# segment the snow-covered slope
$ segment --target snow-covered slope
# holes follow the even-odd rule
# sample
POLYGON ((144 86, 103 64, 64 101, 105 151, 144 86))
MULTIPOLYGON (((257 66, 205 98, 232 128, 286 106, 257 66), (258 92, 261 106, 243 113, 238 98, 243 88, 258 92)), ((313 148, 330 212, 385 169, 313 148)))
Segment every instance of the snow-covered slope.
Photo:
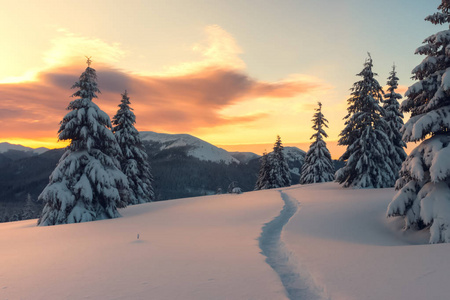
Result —
POLYGON ((248 163, 249 161, 260 157, 261 156, 252 152, 229 152, 230 155, 238 160, 242 163, 248 163))
POLYGON ((296 147, 284 147, 283 152, 284 154, 286 159, 291 162, 296 161, 303 163, 304 162, 304 158, 306 154, 306 152, 296 147))
POLYGON ((296 147, 284 147, 283 152, 287 161, 289 166, 290 172, 299 176, 300 176, 301 170, 301 166, 303 165, 306 153, 306 152, 296 147))
POLYGON ((3 142, 1 143, 0 144, 0 153, 4 153, 10 150, 22 151, 27 152, 31 152, 35 154, 41 154, 49 150, 49 149, 41 147, 36 149, 27 147, 20 145, 15 144, 11 144, 7 142, 3 142))
POLYGON ((265 262, 265 257, 261 255, 257 240, 263 225, 277 215, 283 203, 275 190, 263 193, 268 196, 262 199, 258 193, 235 195, 221 195, 136 205, 121 210, 122 218, 85 223, 43 227, 35 227, 36 220, 5 223, 0 223, 0 256, 2 260, 0 267, 0 299, 97 299, 206 300, 237 299, 276 300, 287 299, 277 275, 265 262))
POLYGON ((334 183, 306 185, 285 190, 286 195, 300 202, 300 209, 285 228, 284 240, 289 250, 293 252, 301 271, 305 273, 323 290, 329 299, 337 300, 352 299, 385 299, 400 300, 423 299, 432 300, 449 299, 450 289, 448 282, 450 275, 450 244, 428 245, 429 232, 402 231, 403 222, 401 218, 386 218, 386 209, 395 192, 392 188, 384 189, 345 189, 334 183))
POLYGON ((222 161, 227 164, 233 163, 239 163, 239 161, 230 155, 227 151, 188 134, 168 134, 146 131, 140 133, 142 141, 148 141, 160 143, 160 150, 179 147, 189 147, 187 154, 189 156, 195 157, 201 160, 216 162, 220 162, 222 161))
POLYGON ((450 271, 450 244, 428 245, 428 232, 401 232, 402 219, 385 219, 386 206, 396 191, 392 189, 343 189, 335 183, 324 183, 245 193, 241 195, 220 195, 137 205, 121 210, 122 218, 85 223, 45 227, 35 227, 36 220, 5 223, 0 224, 0 299, 185 299, 263 299, 400 300, 422 299, 433 300, 448 299, 450 271))

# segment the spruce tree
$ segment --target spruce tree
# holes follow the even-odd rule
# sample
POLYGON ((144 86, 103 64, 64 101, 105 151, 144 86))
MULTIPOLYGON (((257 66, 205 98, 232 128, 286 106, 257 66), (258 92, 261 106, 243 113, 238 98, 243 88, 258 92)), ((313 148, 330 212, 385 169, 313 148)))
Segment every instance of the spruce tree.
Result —
POLYGON ((127 177, 130 189, 129 194, 129 200, 128 204, 137 204, 151 202, 154 198, 154 193, 152 185, 153 180, 147 155, 145 151, 137 129, 135 128, 136 118, 130 106, 130 100, 126 90, 122 96, 121 102, 119 105, 119 109, 113 119, 113 132, 123 154, 119 159, 123 171, 127 177))
POLYGON ((400 130, 403 125, 403 114, 399 108, 399 100, 403 97, 394 91, 398 88, 398 78, 396 75, 395 65, 394 65, 387 82, 388 87, 387 92, 384 96, 383 107, 385 111, 385 119, 388 124, 388 129, 387 134, 393 145, 393 147, 390 155, 394 168, 394 175, 398 178, 399 171, 403 162, 406 158, 406 153, 404 149, 407 145, 403 142, 400 130))
POLYGON ((255 185, 255 190, 262 190, 270 188, 271 184, 270 173, 271 168, 270 163, 267 152, 264 152, 263 156, 260 159, 260 167, 257 181, 255 185))
MULTIPOLYGON (((410 86, 405 95, 407 99, 401 103, 401 111, 411 113, 411 117, 406 123, 401 130, 404 142, 422 142, 409 155, 402 165, 400 173, 401 177, 397 182, 398 191, 389 205, 387 211, 387 216, 403 216, 405 221, 405 229, 410 228, 420 229, 429 226, 430 234, 430 243, 450 242, 450 115, 450 31, 447 26, 447 29, 432 35, 424 40, 424 44, 415 51, 416 54, 425 55, 425 59, 416 67, 412 71, 413 77, 417 82, 410 86)), ((424 19, 436 25, 450 24, 450 1, 444 0, 438 7, 438 12, 424 19)))
POLYGON ((315 109, 317 111, 314 115, 312 120, 314 125, 312 127, 316 132, 309 138, 314 140, 305 156, 304 164, 302 166, 300 181, 300 184, 304 184, 325 182, 334 181, 334 167, 329 150, 327 148, 323 137, 328 137, 323 127, 327 127, 328 120, 322 115, 322 105, 319 101, 318 104, 319 108, 315 109))
POLYGON ((28 192, 24 207, 22 211, 22 216, 20 217, 24 220, 33 218, 35 215, 35 213, 33 209, 33 201, 30 194, 28 192))
POLYGON ((361 76, 363 79, 355 83, 351 89, 351 97, 347 100, 348 104, 348 115, 344 118, 346 126, 340 134, 340 138, 338 144, 347 146, 345 153, 341 156, 340 161, 346 161, 345 166, 336 172, 336 181, 342 184, 346 187, 369 188, 380 188, 393 186, 395 177, 393 164, 389 156, 390 149, 392 148, 392 144, 386 133, 388 125, 384 118, 385 113, 383 108, 379 104, 382 100, 382 88, 374 76, 378 74, 372 72, 373 63, 369 53, 369 57, 364 64, 364 69, 356 76, 361 76))
POLYGON ((55 169, 50 176, 50 181, 40 195, 38 199, 44 202, 44 207, 38 222, 39 226, 84 222, 102 219, 120 217, 117 208, 126 206, 128 185, 127 179, 120 169, 120 165, 116 157, 122 152, 112 132, 110 118, 92 100, 97 97, 96 93, 100 93, 96 80, 96 71, 90 67, 91 60, 87 59, 88 66, 79 79, 72 87, 79 89, 71 96, 78 98, 70 102, 68 107, 69 113, 62 119, 59 131, 59 140, 69 140, 70 143, 55 169))
POLYGON ((270 183, 268 188, 273 188, 286 187, 291 185, 291 177, 289 167, 284 156, 283 150, 284 148, 282 144, 279 134, 273 148, 273 152, 269 155, 268 159, 270 167, 269 178, 270 176, 270 183))

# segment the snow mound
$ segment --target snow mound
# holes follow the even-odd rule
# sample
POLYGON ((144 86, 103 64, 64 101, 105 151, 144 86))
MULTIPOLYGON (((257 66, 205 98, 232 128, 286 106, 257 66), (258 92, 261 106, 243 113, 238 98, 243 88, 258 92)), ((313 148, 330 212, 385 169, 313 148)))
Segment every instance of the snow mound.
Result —
POLYGON ((43 147, 37 148, 33 149, 35 148, 26 147, 21 145, 15 144, 11 144, 7 142, 3 142, 1 143, 0 144, 0 153, 4 153, 10 150, 20 151, 27 152, 31 152, 35 154, 41 154, 49 150, 49 149, 43 147))
POLYGON ((159 133, 148 131, 140 132, 141 141, 148 141, 161 143, 160 151, 161 150, 179 147, 189 147, 187 155, 197 158, 204 161, 210 161, 219 163, 223 162, 227 164, 234 163, 240 163, 239 160, 231 156, 226 150, 217 147, 198 138, 188 134, 171 134, 159 133))

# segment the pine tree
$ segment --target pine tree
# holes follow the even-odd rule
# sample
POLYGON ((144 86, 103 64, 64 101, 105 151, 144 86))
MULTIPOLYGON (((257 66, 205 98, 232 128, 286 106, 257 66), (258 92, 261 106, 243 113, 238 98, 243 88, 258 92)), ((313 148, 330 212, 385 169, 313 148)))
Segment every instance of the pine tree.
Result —
MULTIPOLYGON (((411 112, 411 117, 401 129, 404 142, 412 142, 423 141, 409 155, 402 165, 400 173, 402 177, 398 180, 396 185, 399 190, 389 205, 387 211, 387 216, 403 216, 405 221, 405 229, 410 228, 421 229, 428 226, 430 230, 430 243, 450 242, 450 108, 450 32, 448 28, 425 39, 424 44, 415 51, 416 54, 426 55, 425 59, 416 67, 412 71, 413 77, 417 82, 410 86, 405 95, 407 99, 402 102, 401 107, 402 112, 411 112)), ((444 0, 438 7, 439 12, 429 16, 425 20, 437 25, 450 24, 450 1, 444 0)))
POLYGON ((50 176, 50 181, 38 198, 45 203, 41 216, 38 221, 39 226, 84 222, 102 219, 120 217, 117 208, 126 206, 128 185, 126 176, 121 172, 119 163, 116 157, 121 153, 120 148, 111 130, 110 118, 92 100, 97 97, 96 93, 100 92, 97 86, 96 77, 96 72, 90 65, 92 60, 88 59, 88 66, 73 87, 79 89, 71 96, 78 98, 69 104, 68 108, 70 112, 62 119, 59 131, 59 140, 69 140, 70 143, 55 169, 50 176))
POLYGON ((407 156, 405 150, 406 144, 402 141, 402 137, 400 130, 403 125, 403 114, 400 110, 398 100, 402 98, 402 96, 394 91, 398 88, 398 78, 396 75, 395 65, 394 65, 387 82, 388 87, 387 92, 384 96, 383 107, 385 111, 385 120, 389 124, 387 134, 393 145, 393 147, 390 155, 394 168, 394 174, 397 179, 402 164, 407 156))
POLYGON ((336 181, 347 187, 370 188, 380 188, 393 186, 395 178, 393 164, 389 156, 389 151, 392 147, 392 144, 385 132, 386 132, 388 125, 384 118, 385 113, 383 108, 379 104, 382 100, 382 89, 378 81, 373 77, 378 74, 372 72, 373 63, 369 53, 369 57, 364 64, 364 69, 356 76, 361 76, 363 79, 355 83, 351 89, 351 97, 347 100, 348 104, 348 113, 345 119, 345 127, 340 134, 340 138, 338 144, 347 146, 345 153, 341 156, 340 161, 346 161, 345 166, 336 172, 336 181))
POLYGON ((33 209, 33 201, 30 194, 28 192, 25 204, 23 209, 21 218, 24 220, 33 218, 35 217, 35 213, 33 209))
POLYGON ((328 120, 323 117, 322 110, 322 104, 318 101, 319 108, 315 109, 318 112, 314 114, 312 121, 314 125, 311 127, 317 132, 312 135, 310 139, 315 139, 305 156, 304 164, 302 166, 300 181, 300 184, 316 183, 334 181, 334 167, 329 150, 327 148, 323 137, 328 137, 323 127, 327 127, 328 120))
POLYGON ((269 154, 268 159, 270 167, 269 178, 270 176, 270 183, 268 188, 273 188, 286 187, 291 185, 291 177, 289 167, 284 156, 283 150, 284 148, 282 144, 280 136, 277 136, 277 139, 275 143, 273 149, 273 153, 269 154))
POLYGON ((271 168, 270 163, 267 152, 264 152, 262 157, 260 159, 260 167, 257 181, 255 185, 255 190, 262 190, 270 188, 271 184, 270 172, 271 168))
POLYGON ((130 190, 129 204, 137 204, 149 202, 154 200, 154 192, 152 186, 153 178, 151 173, 147 155, 145 151, 137 129, 135 127, 136 119, 131 107, 127 91, 122 96, 121 103, 117 112, 113 119, 113 132, 120 147, 123 155, 120 159, 121 166, 128 179, 130 190))

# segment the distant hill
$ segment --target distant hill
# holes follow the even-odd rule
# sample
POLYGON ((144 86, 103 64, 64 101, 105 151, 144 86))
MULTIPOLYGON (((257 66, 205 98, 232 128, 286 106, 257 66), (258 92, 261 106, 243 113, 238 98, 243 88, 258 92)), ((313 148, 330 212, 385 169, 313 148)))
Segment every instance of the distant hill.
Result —
POLYGON ((209 161, 218 163, 223 162, 226 164, 235 163, 240 163, 240 161, 235 158, 226 151, 189 134, 167 134, 148 131, 146 132, 140 132, 140 134, 142 141, 153 142, 160 144, 159 151, 161 151, 173 148, 184 148, 186 151, 186 155, 197 158, 203 161, 209 161))
POLYGON ((261 156, 252 152, 229 152, 231 156, 238 160, 242 163, 248 163, 250 160, 259 158, 261 156))
POLYGON ((0 153, 4 153, 9 151, 12 150, 24 152, 30 152, 34 154, 41 154, 49 150, 48 148, 41 147, 36 149, 16 144, 11 144, 7 142, 3 142, 1 143, 0 144, 0 153))
MULTIPOLYGON (((243 191, 252 191, 254 187, 259 169, 259 155, 244 152, 230 153, 209 143, 188 134, 163 134, 152 132, 141 132, 143 143, 149 159, 155 181, 154 186, 157 200, 164 200, 214 194, 219 190, 226 191, 231 182, 236 181, 243 191)), ((29 193, 34 201, 48 183, 48 179, 65 150, 61 149, 49 150, 40 154, 35 154, 26 147, 16 147, 17 150, 10 149, 0 155, 0 220, 4 211, 8 213, 20 211, 29 193)), ((284 151, 291 171, 292 183, 296 184, 299 179, 299 171, 304 160, 305 152, 295 147, 285 147, 284 151)), ((43 203, 36 203, 36 211, 40 211, 43 203)))

